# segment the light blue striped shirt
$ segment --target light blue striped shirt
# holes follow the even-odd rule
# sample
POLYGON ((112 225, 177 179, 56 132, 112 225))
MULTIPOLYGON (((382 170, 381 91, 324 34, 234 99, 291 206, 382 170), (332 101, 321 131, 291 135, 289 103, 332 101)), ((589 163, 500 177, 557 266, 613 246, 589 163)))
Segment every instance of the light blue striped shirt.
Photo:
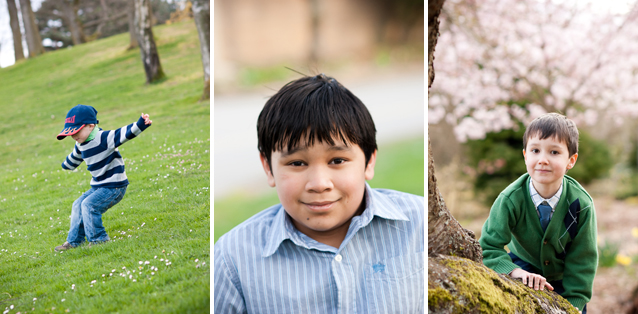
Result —
POLYGON ((402 192, 370 188, 366 183, 366 208, 362 214, 352 218, 346 237, 338 249, 315 241, 297 230, 280 204, 271 207, 255 215, 222 236, 214 246, 214 313, 424 313, 424 198, 402 192))

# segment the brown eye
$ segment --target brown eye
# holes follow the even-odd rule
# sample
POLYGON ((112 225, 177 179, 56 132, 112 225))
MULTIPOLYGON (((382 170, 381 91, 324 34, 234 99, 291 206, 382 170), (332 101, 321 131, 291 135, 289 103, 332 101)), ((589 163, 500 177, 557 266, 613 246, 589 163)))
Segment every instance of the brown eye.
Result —
POLYGON ((346 160, 342 158, 336 158, 332 160, 333 165, 334 164, 338 164, 336 165, 342 164, 346 162, 346 160))

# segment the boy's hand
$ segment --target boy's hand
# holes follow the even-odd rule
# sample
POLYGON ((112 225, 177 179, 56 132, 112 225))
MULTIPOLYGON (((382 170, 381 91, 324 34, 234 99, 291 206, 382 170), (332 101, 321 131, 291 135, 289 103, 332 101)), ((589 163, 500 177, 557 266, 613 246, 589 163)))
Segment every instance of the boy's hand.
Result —
POLYGON ((147 114, 142 113, 142 118, 144 119, 145 123, 145 125, 149 125, 152 124, 152 120, 148 119, 151 117, 147 114))
POLYGON ((535 290, 544 290, 545 286, 549 290, 553 291, 554 289, 546 280, 543 276, 536 274, 528 272, 520 268, 517 268, 510 273, 510 277, 514 278, 518 278, 522 279, 523 284, 527 285, 535 290))

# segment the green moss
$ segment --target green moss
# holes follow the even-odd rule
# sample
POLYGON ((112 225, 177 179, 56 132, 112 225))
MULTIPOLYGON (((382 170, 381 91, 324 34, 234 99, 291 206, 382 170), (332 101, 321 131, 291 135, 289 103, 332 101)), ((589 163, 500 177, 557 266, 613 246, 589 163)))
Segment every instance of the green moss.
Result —
POLYGON ((450 292, 440 287, 432 289, 428 289, 428 306, 434 308, 439 308, 443 304, 454 302, 454 299, 450 293, 450 292))
MULTIPOLYGON (((455 258, 448 258, 439 262, 452 274, 446 275, 450 283, 455 286, 453 290, 457 292, 459 296, 453 296, 442 287, 429 287, 428 294, 429 307, 441 308, 448 304, 452 303, 455 312, 464 313, 537 313, 544 312, 535 297, 531 295, 532 290, 522 285, 504 280, 494 272, 480 265, 465 259, 455 258), (444 290, 447 294, 441 291, 444 290)), ((562 308, 574 310, 566 299, 560 298, 555 305, 562 308)), ((553 300, 545 290, 540 294, 548 300, 553 300)), ((570 313, 575 313, 569 310, 570 313)))

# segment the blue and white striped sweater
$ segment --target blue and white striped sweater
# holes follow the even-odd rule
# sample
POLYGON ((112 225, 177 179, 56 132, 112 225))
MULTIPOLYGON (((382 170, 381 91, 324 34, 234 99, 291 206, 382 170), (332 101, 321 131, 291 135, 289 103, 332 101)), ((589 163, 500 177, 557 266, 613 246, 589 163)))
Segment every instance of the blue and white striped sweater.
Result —
POLYGON ((75 147, 62 164, 62 168, 68 170, 75 170, 84 160, 87 165, 87 170, 91 173, 92 177, 90 185, 95 188, 105 187, 112 188, 125 186, 129 184, 125 171, 125 167, 124 162, 118 148, 121 145, 134 138, 151 125, 144 124, 144 120, 141 116, 137 122, 131 124, 115 130, 100 130, 93 140, 80 144, 76 143, 75 147))

